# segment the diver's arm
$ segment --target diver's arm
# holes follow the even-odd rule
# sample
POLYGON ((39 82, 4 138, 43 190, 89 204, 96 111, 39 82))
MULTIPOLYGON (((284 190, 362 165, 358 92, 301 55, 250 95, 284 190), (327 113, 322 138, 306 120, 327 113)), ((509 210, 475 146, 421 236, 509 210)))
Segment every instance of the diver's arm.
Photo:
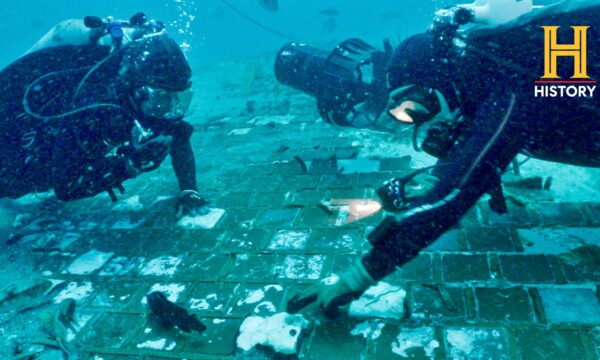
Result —
POLYGON ((499 171, 507 165, 519 151, 523 142, 515 124, 510 121, 510 116, 515 106, 514 95, 507 99, 505 95, 499 94, 483 105, 472 134, 450 158, 450 162, 444 169, 437 184, 415 207, 405 213, 399 221, 389 216, 368 236, 373 248, 361 260, 352 265, 337 277, 315 284, 289 300, 285 311, 295 313, 307 307, 315 307, 331 318, 337 317, 345 306, 358 297, 377 281, 394 271, 395 267, 403 265, 416 257, 420 251, 456 223, 479 198, 485 192, 493 185, 499 171))
POLYGON ((107 191, 111 192, 115 189, 122 189, 123 182, 136 176, 139 172, 129 157, 121 155, 111 155, 98 160, 91 163, 87 162, 79 163, 76 168, 70 166, 63 168, 54 172, 54 190, 56 195, 60 200, 67 201, 80 199, 94 196, 100 193, 107 191))
MULTIPOLYGON (((59 142, 54 152, 53 175, 53 182, 56 195, 62 200, 73 200, 93 196, 106 190, 116 200, 112 191, 116 188, 122 190, 122 182, 135 177, 140 173, 154 170, 160 165, 169 152, 172 140, 170 136, 160 135, 148 140, 136 147, 125 145, 120 146, 114 154, 104 155, 107 150, 101 147, 94 149, 90 147, 87 151, 80 145, 82 141, 81 137, 71 136, 70 139, 79 139, 77 144, 70 144, 66 142, 59 142)), ((95 135, 86 132, 90 137, 95 135)), ((93 142, 98 144, 98 140, 93 142)))
POLYGON ((523 142, 518 126, 512 117, 522 109, 513 94, 498 92, 496 96, 492 96, 482 106, 474 121, 474 127, 469 137, 452 156, 449 163, 439 173, 440 181, 418 206, 406 212, 399 220, 389 217, 377 227, 369 237, 374 248, 361 260, 363 265, 374 280, 379 280, 393 271, 396 266, 401 266, 416 257, 418 253, 459 221, 462 216, 476 203, 479 198, 495 184, 499 174, 521 150, 523 142))
POLYGON ((173 167, 179 183, 180 191, 177 197, 175 207, 176 217, 204 215, 209 212, 208 202, 197 192, 195 159, 190 140, 193 128, 190 124, 184 121, 180 121, 169 127, 167 133, 173 137, 173 140, 170 152, 173 167))
POLYGON ((172 163, 179 185, 181 191, 190 190, 197 191, 196 176, 196 170, 195 159, 190 140, 191 135, 193 131, 193 127, 187 122, 181 121, 167 133, 173 137, 173 140, 170 152, 172 163))

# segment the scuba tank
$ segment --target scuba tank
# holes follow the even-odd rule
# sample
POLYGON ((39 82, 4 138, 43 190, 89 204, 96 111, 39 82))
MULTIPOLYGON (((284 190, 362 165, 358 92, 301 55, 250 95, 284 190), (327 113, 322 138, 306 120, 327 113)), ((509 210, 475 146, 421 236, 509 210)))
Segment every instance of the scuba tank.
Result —
POLYGON ((435 12, 433 23, 430 31, 439 31, 441 27, 446 34, 454 36, 459 27, 466 24, 480 24, 492 26, 496 26, 501 25, 516 19, 523 15, 530 13, 535 8, 541 8, 538 6, 533 7, 533 0, 476 0, 470 4, 461 4, 448 8, 441 9, 435 12), (447 34, 448 28, 452 28, 453 34, 447 34))
POLYGON ((458 6, 471 10, 473 13, 475 23, 482 23, 490 25, 496 25, 508 22, 519 17, 520 16, 529 12, 533 9, 533 0, 477 0, 471 4, 462 4, 458 6))

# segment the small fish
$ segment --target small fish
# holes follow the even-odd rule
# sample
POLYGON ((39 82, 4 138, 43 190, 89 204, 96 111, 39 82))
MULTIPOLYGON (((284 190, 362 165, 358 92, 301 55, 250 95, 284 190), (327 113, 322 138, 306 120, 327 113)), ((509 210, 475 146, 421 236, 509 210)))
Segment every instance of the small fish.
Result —
POLYGON ((278 0, 258 0, 258 3, 265 9, 269 11, 276 12, 277 12, 279 8, 278 4, 278 0))
POLYGON ((152 312, 164 327, 171 327, 175 326, 183 331, 188 333, 193 330, 202 333, 207 327, 197 319, 195 315, 190 315, 187 310, 169 301, 163 293, 156 291, 146 296, 150 308, 152 312))
POLYGON ((318 11, 320 12, 318 13, 324 16, 331 17, 338 16, 340 13, 337 9, 333 8, 329 8, 318 11))

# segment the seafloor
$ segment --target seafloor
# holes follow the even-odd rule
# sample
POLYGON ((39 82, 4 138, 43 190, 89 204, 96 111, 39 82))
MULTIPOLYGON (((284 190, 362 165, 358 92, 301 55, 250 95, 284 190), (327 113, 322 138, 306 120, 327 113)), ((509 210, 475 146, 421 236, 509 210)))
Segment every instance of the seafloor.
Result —
MULTIPOLYGON (((374 189, 385 180, 432 161, 409 150, 408 131, 395 136, 335 127, 320 121, 311 98, 278 85, 272 75, 272 56, 240 63, 228 63, 196 70, 194 82, 197 94, 189 121, 195 125, 193 144, 197 158, 200 190, 218 210, 201 222, 178 223, 174 218, 172 197, 177 187, 170 163, 125 184, 127 190, 118 204, 112 204, 106 195, 70 203, 59 203, 50 194, 33 195, 14 201, 2 200, 0 215, 0 287, 31 278, 61 280, 51 292, 12 289, 11 298, 0 302, 0 358, 61 359, 60 346, 79 359, 187 359, 274 358, 273 353, 264 348, 247 353, 235 349, 237 332, 246 315, 284 311, 286 300, 305 286, 344 268, 369 247, 364 234, 382 219, 383 213, 339 227, 344 218, 336 211, 327 212, 318 203, 333 199, 374 199, 374 189), (163 330, 148 318, 144 295, 158 289, 181 305, 192 310, 209 328, 202 334, 163 330), (56 327, 56 304, 66 298, 76 299, 75 325, 70 329, 56 327)), ((483 199, 459 224, 408 265, 385 280, 397 302, 388 306, 387 318, 355 317, 332 322, 313 322, 297 345, 300 359, 600 359, 600 172, 531 161, 521 168, 525 176, 506 179, 510 213, 507 217, 493 214, 483 199), (554 181, 550 190, 541 190, 541 182, 551 175, 554 181)))

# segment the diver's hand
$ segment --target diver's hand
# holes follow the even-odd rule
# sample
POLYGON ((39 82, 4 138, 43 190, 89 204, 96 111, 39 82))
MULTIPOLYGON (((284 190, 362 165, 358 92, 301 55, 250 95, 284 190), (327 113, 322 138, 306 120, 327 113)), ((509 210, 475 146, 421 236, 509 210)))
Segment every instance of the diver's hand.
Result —
POLYGON ((340 276, 334 275, 328 278, 322 280, 301 293, 297 294, 289 300, 286 307, 286 311, 290 313, 296 313, 303 309, 307 312, 321 312, 330 319, 334 319, 347 310, 347 305, 356 299, 360 297, 363 292, 375 283, 359 259, 353 266, 340 276))
POLYGON ((406 198, 416 198, 424 196, 428 194, 440 181, 437 177, 424 172, 415 176, 413 179, 408 182, 406 190, 406 198))
POLYGON ((387 211, 394 212, 403 211, 409 208, 415 201, 431 192, 434 187, 440 182, 439 178, 424 172, 415 176, 407 182, 404 178, 394 178, 386 181, 382 187, 376 191, 381 200, 382 207, 387 211))
POLYGON ((176 213, 176 217, 179 218, 186 216, 195 216, 206 215, 210 210, 208 201, 202 198, 198 192, 193 190, 183 190, 178 194, 175 209, 176 213))
POLYGON ((172 137, 170 136, 159 135, 143 143, 136 147, 131 155, 131 159, 134 165, 139 171, 144 172, 150 171, 158 168, 170 151, 172 141, 172 137))

